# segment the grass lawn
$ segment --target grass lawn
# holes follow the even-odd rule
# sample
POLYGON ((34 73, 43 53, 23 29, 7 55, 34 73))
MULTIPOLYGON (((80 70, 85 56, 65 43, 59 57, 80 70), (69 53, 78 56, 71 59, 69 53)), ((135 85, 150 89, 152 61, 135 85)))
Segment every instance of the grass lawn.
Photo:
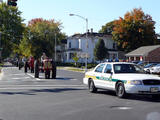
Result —
POLYGON ((84 69, 82 69, 74 67, 57 67, 58 69, 62 69, 74 71, 80 72, 84 72, 84 69))

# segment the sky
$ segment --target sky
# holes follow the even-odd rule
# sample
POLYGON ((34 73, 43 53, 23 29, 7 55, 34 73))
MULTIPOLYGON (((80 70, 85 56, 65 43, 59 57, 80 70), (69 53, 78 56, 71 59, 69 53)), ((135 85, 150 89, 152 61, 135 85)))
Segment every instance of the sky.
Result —
MULTIPOLYGON (((119 18, 120 17, 124 17, 125 13, 131 11, 135 8, 142 8, 142 9, 146 15, 147 14, 151 15, 153 20, 156 22, 155 27, 155 29, 156 33, 160 33, 160 0, 18 0, 17 3, 18 8, 22 13, 22 18, 26 20, 24 22, 27 24, 30 20, 35 18, 54 19, 61 22, 63 27, 62 28, 62 32, 67 33, 65 34, 69 36, 72 35, 76 33, 82 33, 86 32, 86 21, 76 16, 69 16, 69 14, 76 14, 88 19, 88 28, 91 29, 92 27, 94 32, 98 32, 101 28, 104 25, 109 22, 119 18)), ((6 1, 8 0, 3 0, 6 1)))

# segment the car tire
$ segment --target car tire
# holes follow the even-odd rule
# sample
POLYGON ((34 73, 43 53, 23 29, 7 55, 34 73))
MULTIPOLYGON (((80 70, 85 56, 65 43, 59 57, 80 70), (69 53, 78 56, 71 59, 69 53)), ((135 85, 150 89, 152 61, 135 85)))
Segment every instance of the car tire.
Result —
POLYGON ((93 80, 90 80, 88 86, 90 92, 92 93, 96 93, 97 91, 97 89, 94 84, 93 80))
POLYGON ((146 70, 148 74, 150 74, 150 70, 148 69, 146 70))
POLYGON ((120 98, 125 98, 127 95, 125 91, 125 88, 123 83, 122 82, 118 82, 116 86, 116 95, 120 98))

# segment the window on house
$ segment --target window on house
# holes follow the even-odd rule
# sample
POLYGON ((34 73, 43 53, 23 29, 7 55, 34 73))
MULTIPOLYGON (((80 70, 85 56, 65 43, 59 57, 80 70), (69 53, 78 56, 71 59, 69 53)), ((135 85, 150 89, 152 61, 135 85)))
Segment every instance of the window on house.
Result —
POLYGON ((81 49, 81 39, 77 40, 79 41, 79 49, 81 49))
POLYGON ((72 59, 74 56, 74 54, 72 53, 69 54, 69 59, 72 59))
POLYGON ((71 42, 69 42, 69 48, 71 48, 71 42))
POLYGON ((113 49, 117 48, 116 47, 114 42, 113 45, 113 49))

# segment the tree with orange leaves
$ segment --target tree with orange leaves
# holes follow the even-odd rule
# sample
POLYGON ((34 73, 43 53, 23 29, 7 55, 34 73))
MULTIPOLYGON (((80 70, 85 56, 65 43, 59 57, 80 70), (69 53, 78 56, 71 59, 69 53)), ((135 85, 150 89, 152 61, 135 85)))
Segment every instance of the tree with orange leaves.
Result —
POLYGON ((114 22, 114 26, 112 34, 115 41, 117 41, 119 49, 124 51, 127 52, 131 51, 139 47, 144 46, 157 44, 156 43, 155 27, 154 28, 155 23, 150 15, 144 13, 141 8, 138 9, 133 9, 133 11, 129 12, 126 13, 122 19, 120 16, 119 20, 115 20, 114 22))
POLYGON ((31 55, 37 58, 38 58, 43 54, 41 53, 45 52, 47 56, 52 57, 53 57, 55 48, 55 38, 56 36, 56 40, 57 44, 60 44, 60 41, 65 38, 65 34, 61 32, 61 27, 62 29, 61 23, 54 20, 55 19, 47 20, 40 18, 37 18, 30 20, 26 29, 26 32, 24 33, 24 37, 19 46, 20 50, 19 50, 21 54, 25 56, 29 56, 31 55))

